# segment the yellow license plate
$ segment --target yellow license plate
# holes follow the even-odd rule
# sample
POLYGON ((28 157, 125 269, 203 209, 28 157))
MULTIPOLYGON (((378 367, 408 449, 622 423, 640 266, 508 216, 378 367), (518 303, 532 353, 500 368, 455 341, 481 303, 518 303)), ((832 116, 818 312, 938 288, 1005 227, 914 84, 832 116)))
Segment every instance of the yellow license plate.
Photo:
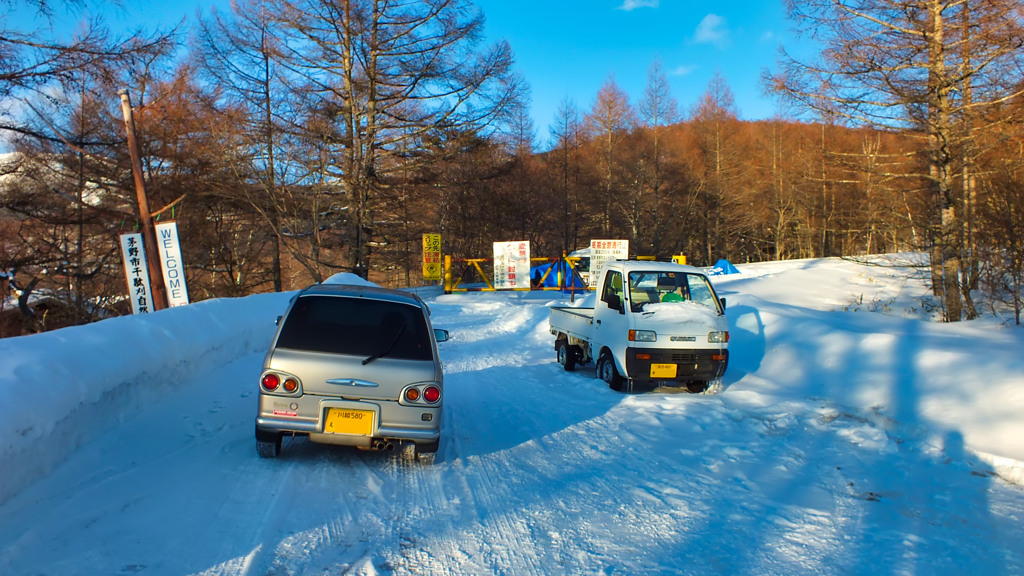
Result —
POLYGON ((373 432, 374 411, 341 409, 331 408, 328 412, 324 428, 325 433, 371 436, 373 432))
POLYGON ((652 363, 650 370, 650 378, 675 378, 677 374, 677 364, 668 364, 652 363))

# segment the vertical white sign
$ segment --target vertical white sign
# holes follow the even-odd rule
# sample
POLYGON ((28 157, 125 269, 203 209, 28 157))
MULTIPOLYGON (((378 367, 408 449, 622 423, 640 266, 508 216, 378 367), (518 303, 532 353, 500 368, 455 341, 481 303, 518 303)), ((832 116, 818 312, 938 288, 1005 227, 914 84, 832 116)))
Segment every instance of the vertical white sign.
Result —
POLYGON ((529 241, 515 241, 511 242, 493 242, 494 264, 494 288, 501 289, 530 288, 530 248, 529 241))
POLYGON ((161 266, 169 307, 188 305, 189 301, 176 223, 172 221, 155 224, 158 246, 161 262, 161 266))
POLYGON ((141 233, 120 235, 121 246, 130 302, 133 314, 148 313, 154 310, 146 257, 141 233))
POLYGON ((628 259, 628 240, 591 240, 590 274, 589 278, 591 287, 596 286, 602 266, 609 261, 628 259))

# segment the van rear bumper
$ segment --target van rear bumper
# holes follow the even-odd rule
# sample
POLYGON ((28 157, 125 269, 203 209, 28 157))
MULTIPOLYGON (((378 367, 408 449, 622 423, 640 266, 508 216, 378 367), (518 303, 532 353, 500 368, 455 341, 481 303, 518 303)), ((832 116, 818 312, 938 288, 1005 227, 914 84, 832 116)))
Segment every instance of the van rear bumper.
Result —
POLYGON ((626 349, 625 359, 627 376, 636 382, 669 381, 684 383, 691 381, 710 381, 721 377, 726 371, 729 356, 728 349, 667 349, 630 347, 626 349), (676 366, 676 377, 652 376, 652 364, 671 364, 676 366))
POLYGON ((285 419, 266 417, 261 416, 256 418, 256 426, 261 429, 266 431, 304 433, 311 433, 318 432, 319 421, 305 421, 294 419, 285 419))
MULTIPOLYGON (((263 417, 256 417, 256 427, 263 432, 276 433, 306 434, 323 435, 319 423, 315 421, 302 421, 263 417)), ((373 438, 381 438, 416 441, 426 443, 438 441, 440 437, 440 427, 433 429, 414 428, 399 426, 379 426, 373 438)))

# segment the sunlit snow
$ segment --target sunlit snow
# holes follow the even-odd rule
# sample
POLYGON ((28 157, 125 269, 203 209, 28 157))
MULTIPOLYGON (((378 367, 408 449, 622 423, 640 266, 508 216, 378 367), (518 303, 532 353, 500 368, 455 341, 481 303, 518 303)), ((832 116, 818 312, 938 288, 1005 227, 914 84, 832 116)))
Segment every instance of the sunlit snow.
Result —
POLYGON ((435 326, 452 332, 440 349, 446 372, 442 445, 433 466, 408 465, 393 455, 286 439, 280 459, 259 459, 253 436, 257 380, 263 355, 291 293, 206 301, 141 317, 124 317, 33 336, 0 340, 0 573, 5 575, 188 574, 218 575, 537 574, 1024 574, 1024 330, 991 318, 954 324, 935 323, 923 269, 889 256, 869 264, 833 259, 739 265, 741 273, 712 279, 729 304, 730 364, 720 395, 618 394, 595 378, 592 364, 567 374, 557 363, 547 323, 549 305, 569 305, 569 297, 551 291, 425 295, 435 326))

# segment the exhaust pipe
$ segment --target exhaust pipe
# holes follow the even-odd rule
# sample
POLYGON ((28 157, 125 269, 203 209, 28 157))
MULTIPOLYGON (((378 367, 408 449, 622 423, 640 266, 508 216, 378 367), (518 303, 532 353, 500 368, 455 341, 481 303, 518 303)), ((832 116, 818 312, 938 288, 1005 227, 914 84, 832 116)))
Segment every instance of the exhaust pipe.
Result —
POLYGON ((374 440, 372 447, 374 450, 381 451, 392 451, 395 449, 395 445, 391 442, 382 440, 374 440))

